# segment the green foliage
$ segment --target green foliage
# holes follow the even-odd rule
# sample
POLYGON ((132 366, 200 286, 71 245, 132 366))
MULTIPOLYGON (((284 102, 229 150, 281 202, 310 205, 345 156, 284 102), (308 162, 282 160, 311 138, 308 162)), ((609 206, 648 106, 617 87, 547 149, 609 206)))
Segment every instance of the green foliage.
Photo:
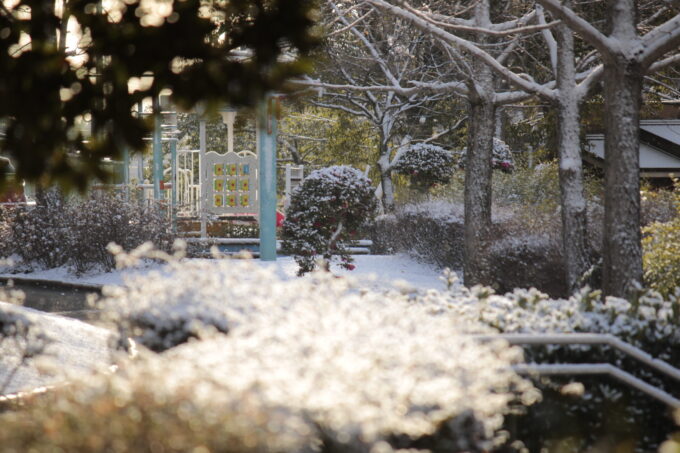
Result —
POLYGON ((676 186, 674 195, 675 199, 676 217, 667 222, 654 222, 643 229, 644 236, 642 241, 643 249, 643 259, 644 277, 648 285, 665 296, 673 295, 680 286, 680 192, 676 186))
POLYGON ((107 174, 101 163, 103 157, 118 157, 124 147, 139 151, 144 145, 143 137, 150 132, 151 123, 133 115, 134 105, 169 88, 175 104, 187 109, 201 103, 201 108, 208 111, 224 103, 235 105, 252 105, 268 91, 280 91, 287 79, 306 70, 304 57, 314 44, 310 1, 287 0, 210 2, 209 6, 199 0, 174 0, 166 4, 172 8, 163 12, 135 0, 122 4, 120 9, 98 14, 96 3, 86 0, 69 0, 61 17, 55 15, 52 1, 20 0, 15 6, 0 8, 0 66, 3 70, 0 80, 0 122, 4 123, 4 133, 0 139, 0 151, 13 159, 17 178, 46 183, 57 181, 67 186, 85 187, 89 177, 106 178, 107 174), (66 40, 57 40, 57 28, 64 37, 68 20, 79 25, 84 33, 79 49, 66 47, 66 40), (234 50, 249 50, 253 55, 247 59, 226 57, 234 50), (129 93, 128 83, 132 80, 146 80, 152 82, 129 93), (85 141, 81 125, 91 118, 92 139, 85 141), (301 58, 282 63, 279 57, 289 49, 301 58), (31 46, 21 45, 22 36, 31 38, 31 46))
MULTIPOLYGON (((537 213, 554 213, 558 208, 560 200, 558 165, 557 161, 549 161, 533 167, 519 165, 510 173, 499 171, 494 172, 492 182, 493 200, 494 206, 505 207, 530 207, 525 210, 531 216, 537 213)), ((464 190, 464 172, 456 171, 448 185, 438 188, 434 193, 440 197, 462 202, 464 190)), ((584 177, 585 197, 591 202, 596 203, 602 198, 602 183, 598 178, 584 177)))
POLYGON ((296 105, 290 105, 283 112, 279 132, 279 138, 281 145, 282 156, 296 163, 317 168, 343 164, 362 169, 374 163, 373 155, 377 146, 376 136, 370 124, 363 118, 354 116, 340 110, 334 110, 309 106, 300 107, 296 105))
POLYGON ((299 275, 313 270, 318 256, 322 257, 329 266, 332 259, 336 258, 344 268, 353 269, 352 260, 346 247, 351 240, 356 239, 357 232, 370 218, 375 208, 376 202, 370 180, 357 170, 347 166, 335 166, 312 172, 293 193, 282 229, 282 245, 284 253, 293 255, 300 268, 299 275))

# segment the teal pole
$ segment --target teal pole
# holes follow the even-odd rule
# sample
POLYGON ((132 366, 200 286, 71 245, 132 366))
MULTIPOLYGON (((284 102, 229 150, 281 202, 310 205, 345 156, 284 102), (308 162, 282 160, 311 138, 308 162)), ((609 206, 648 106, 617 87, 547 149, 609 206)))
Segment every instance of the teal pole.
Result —
POLYGON ((174 136, 170 141, 171 163, 171 198, 172 220, 172 224, 173 232, 177 232, 177 176, 176 172, 177 162, 176 163, 177 157, 177 141, 174 136))
POLYGON ((153 136, 153 187, 154 199, 157 201, 161 199, 160 183, 163 177, 162 164, 161 133, 161 123, 160 108, 158 96, 154 95, 153 100, 154 129, 153 136))
POLYGON ((126 146, 123 151, 123 180, 125 199, 127 201, 129 200, 130 182, 129 165, 130 167, 130 155, 129 150, 126 146))
POLYGON ((276 113, 274 109, 274 98, 266 97, 264 101, 260 103, 258 111, 259 186, 260 206, 259 212, 260 234, 260 260, 265 261, 276 261, 276 204, 277 200, 276 187, 276 138, 277 134, 276 113))

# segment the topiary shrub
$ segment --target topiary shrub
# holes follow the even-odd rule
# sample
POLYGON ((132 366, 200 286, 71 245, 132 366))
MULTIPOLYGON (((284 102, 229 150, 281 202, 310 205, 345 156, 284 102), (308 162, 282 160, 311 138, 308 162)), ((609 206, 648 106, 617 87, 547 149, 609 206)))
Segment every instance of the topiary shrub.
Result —
POLYGON ((282 249, 284 253, 292 255, 299 266, 299 276, 314 269, 317 257, 322 257, 329 266, 332 259, 338 261, 341 266, 347 269, 353 269, 352 259, 346 246, 357 237, 357 232, 371 217, 376 205, 376 201, 370 180, 359 171, 347 166, 333 166, 312 172, 292 194, 291 199, 282 228, 282 249))
MULTIPOLYGON (((503 141, 495 137, 493 138, 492 161, 492 168, 508 173, 513 171, 515 166, 510 147, 503 141)), ((458 154, 460 155, 459 166, 464 169, 465 161, 465 157, 467 153, 467 148, 463 148, 458 154)))
POLYGON ((423 143, 418 143, 409 147, 400 157, 393 167, 393 171, 406 176, 410 179, 411 187, 420 192, 426 192, 435 185, 446 184, 450 181, 453 170, 454 157, 451 152, 435 145, 423 143))

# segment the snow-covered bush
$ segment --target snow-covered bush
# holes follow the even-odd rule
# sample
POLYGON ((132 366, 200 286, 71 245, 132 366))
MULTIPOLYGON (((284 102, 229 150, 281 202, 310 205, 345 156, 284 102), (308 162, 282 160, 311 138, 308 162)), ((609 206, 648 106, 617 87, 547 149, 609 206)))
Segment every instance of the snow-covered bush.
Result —
POLYGON ((644 276, 646 283, 651 287, 667 297, 677 292, 680 297, 680 192, 675 192, 675 201, 676 217, 666 223, 654 222, 643 229, 643 254, 644 276))
MULTIPOLYGON (((600 294, 586 289, 568 299, 552 299, 536 290, 519 290, 503 295, 496 295, 487 288, 476 287, 468 290, 454 282, 447 297, 431 291, 421 299, 422 303, 453 314, 462 320, 477 321, 505 333, 565 333, 582 332, 611 334, 676 367, 680 367, 680 302, 676 299, 665 300, 655 292, 643 292, 632 302, 616 298, 601 299, 600 294)), ((537 451, 546 446, 549 439, 571 436, 583 444, 576 445, 573 451, 583 451, 600 437, 604 437, 611 429, 621 430, 619 434, 628 437, 635 435, 636 451, 655 451, 658 445, 673 430, 673 422, 662 404, 625 385, 607 378, 578 376, 579 381, 585 384, 584 394, 578 397, 562 395, 560 389, 574 377, 542 379, 539 386, 546 396, 541 404, 530 409, 527 416, 516 421, 520 434, 528 443, 529 451, 537 451), (615 419, 619 425, 613 427, 610 421, 615 419)), ((638 362, 606 346, 553 346, 525 347, 527 362, 550 363, 612 363, 635 376, 660 387, 671 393, 677 393, 677 382, 661 376, 638 362)))
POLYGON ((68 222, 67 203, 62 192, 56 189, 38 190, 36 194, 36 206, 16 210, 11 221, 11 234, 7 239, 11 245, 7 255, 15 254, 22 260, 22 264, 29 266, 33 265, 43 268, 52 268, 59 267, 67 263, 69 253, 66 226, 68 222))
MULTIPOLYGON (((510 147, 501 139, 495 137, 493 138, 492 161, 492 168, 500 170, 504 172, 512 172, 515 166, 514 161, 510 147)), ((464 169, 467 150, 467 146, 457 153, 460 156, 459 161, 459 166, 464 169)))
POLYGON ((17 209, 8 219, 10 232, 3 251, 7 255, 16 255, 21 260, 20 265, 27 268, 53 268, 66 265, 77 274, 96 268, 107 270, 113 269, 114 261, 105 248, 110 242, 114 242, 129 250, 149 241, 154 243, 160 248, 167 249, 171 238, 170 224, 162 209, 157 205, 147 205, 125 200, 122 196, 106 192, 95 192, 85 199, 72 198, 68 199, 57 189, 38 191, 36 206, 17 209))
POLYGON ((462 334, 471 330, 486 332, 477 322, 465 322, 431 304, 413 302, 413 294, 396 292, 380 293, 355 288, 350 278, 336 278, 328 272, 317 272, 296 280, 282 281, 271 271, 241 260, 196 261, 183 262, 171 261, 165 269, 145 276, 128 279, 122 288, 112 289, 103 304, 116 313, 117 322, 125 336, 131 332, 140 343, 166 352, 148 357, 128 372, 144 381, 159 399, 182 393, 203 411, 216 414, 244 405, 282 425, 279 432, 304 433, 320 442, 319 451, 391 451, 390 447, 476 451, 488 447, 511 401, 531 402, 537 395, 508 367, 522 358, 518 351, 501 342, 480 343, 462 334), (174 347, 167 332, 173 328, 178 332, 171 338, 197 338, 174 347))
POLYGON ((646 226, 656 222, 665 223, 671 221, 679 215, 678 208, 679 204, 678 197, 680 197, 680 179, 675 179, 672 190, 655 188, 641 181, 641 189, 640 193, 641 197, 641 225, 646 226))
MULTIPOLYGON (((487 265, 485 269, 488 281, 493 283, 495 289, 502 292, 509 291, 517 287, 536 287, 554 296, 566 296, 567 288, 563 278, 564 270, 559 239, 560 229, 559 218, 554 215, 543 215, 525 216, 522 211, 504 207, 495 210, 488 247, 483 252, 487 265)), ((462 270, 464 255, 464 221, 462 204, 439 200, 407 205, 398 208, 394 214, 377 218, 372 233, 374 253, 406 253, 415 258, 442 267, 462 270)))
POLYGON ((376 204, 375 198, 370 180, 359 171, 347 166, 334 166, 311 172, 293 192, 281 233, 283 252, 292 255, 299 266, 299 274, 301 275, 314 269, 318 257, 324 258, 327 265, 334 259, 347 269, 353 269, 352 259, 346 247, 352 240, 357 239, 357 232, 371 220, 376 204))
POLYGON ((453 153, 439 146, 425 143, 418 143, 411 146, 401 155, 396 163, 392 167, 395 172, 409 177, 412 188, 422 192, 426 192, 435 185, 446 184, 450 181, 453 170, 453 164, 454 160, 453 153))
POLYGON ((57 452, 82 453, 105 452, 115 453, 144 452, 182 453, 191 452, 252 453, 305 452, 302 440, 310 436, 303 433, 288 433, 280 431, 279 414, 262 412, 245 401, 232 407, 224 406, 211 411, 193 401, 192 389, 187 388, 173 393, 159 391, 153 387, 167 377, 151 374, 146 376, 149 380, 145 381, 143 375, 127 376, 119 375, 91 377, 86 382, 78 382, 23 401, 20 406, 0 414, 0 444, 4 452, 57 452))
POLYGON ((464 239, 463 205, 440 200, 400 206, 393 214, 381 216, 375 220, 372 232, 373 253, 406 253, 419 260, 454 269, 461 269, 463 265, 464 239))
POLYGON ((138 203, 134 201, 126 201, 122 196, 105 192, 95 192, 82 201, 69 203, 67 228, 68 236, 69 258, 68 265, 79 274, 98 267, 108 271, 115 267, 113 256, 107 251, 107 245, 112 242, 117 244, 126 250, 131 250, 146 242, 150 242, 160 249, 167 250, 170 246, 171 237, 170 224, 165 211, 155 204, 138 203))
POLYGON ((11 239, 13 218, 15 218, 17 207, 15 206, 6 206, 0 205, 0 257, 9 257, 12 253, 12 243, 11 239))

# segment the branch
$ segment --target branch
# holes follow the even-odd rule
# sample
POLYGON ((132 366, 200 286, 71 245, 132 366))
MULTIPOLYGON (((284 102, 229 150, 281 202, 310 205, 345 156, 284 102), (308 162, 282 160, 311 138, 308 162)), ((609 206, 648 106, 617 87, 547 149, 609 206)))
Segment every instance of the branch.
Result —
POLYGON ((392 5, 382 0, 367 0, 367 2, 387 11, 398 17, 411 21, 417 27, 450 44, 464 49, 474 56, 479 58, 504 78, 523 89, 548 97, 552 96, 552 93, 543 86, 522 78, 501 64, 490 55, 475 44, 452 34, 401 8, 392 5))
POLYGON ((437 93, 446 92, 450 92, 452 91, 466 98, 469 94, 469 89, 465 83, 456 81, 457 82, 427 82, 411 81, 409 83, 419 90, 429 91, 437 93))
POLYGON ((601 64, 596 67, 592 69, 588 75, 577 85, 576 89, 576 93, 577 99, 581 100, 585 99, 596 84, 599 83, 604 73, 604 66, 601 64))
MULTIPOLYGON (((355 28, 351 26, 350 31, 361 41, 378 64, 387 78, 396 86, 399 86, 399 83, 385 63, 383 58, 380 55, 371 42, 369 42, 365 35, 355 28)), ((328 3, 333 10, 340 18, 343 23, 347 26, 349 23, 345 17, 341 15, 341 13, 333 1, 334 0, 328 0, 328 3)))
POLYGON ((308 79, 306 80, 292 80, 291 83, 295 85, 310 87, 324 88, 331 90, 342 90, 360 92, 388 92, 392 91, 402 95, 409 95, 418 91, 414 88, 404 88, 400 86, 395 87, 386 85, 369 85, 365 86, 344 84, 334 84, 312 79, 308 79))
MULTIPOLYGON (((553 73, 553 77, 557 77, 557 62, 558 58, 557 53, 557 42, 553 35, 549 30, 546 29, 541 32, 547 45, 549 51, 551 64, 553 73)), ((546 20, 543 7, 537 4, 536 10, 539 24, 545 24, 546 20)))
POLYGON ((601 54, 608 55, 614 53, 614 46, 611 40, 603 34, 587 21, 580 17, 571 9, 564 6, 557 0, 537 0, 537 2, 547 9, 554 16, 564 21, 571 29, 580 34, 583 38, 600 51, 601 54))
POLYGON ((552 28, 561 22, 555 21, 549 23, 545 23, 537 25, 523 26, 512 28, 502 28, 496 29, 493 25, 489 28, 478 27, 473 25, 453 24, 434 19, 433 15, 424 13, 411 7, 405 9, 432 24, 440 27, 458 31, 484 34, 497 37, 502 37, 517 34, 534 32, 552 28))
POLYGON ((676 15, 671 19, 651 31, 642 37, 642 42, 644 47, 644 51, 640 57, 641 63, 646 66, 651 64, 657 59, 667 52, 677 47, 680 43, 680 15, 676 15))
POLYGON ((678 53, 656 62, 651 65, 647 72, 652 73, 656 72, 670 65, 680 62, 680 53, 678 53))
POLYGON ((338 104, 330 104, 324 103, 317 101, 312 101, 313 105, 320 107, 332 109, 341 110, 347 113, 357 116, 364 116, 364 113, 360 111, 351 109, 345 106, 338 104))
POLYGON ((359 23, 365 19, 367 17, 372 14, 374 10, 372 9, 365 14, 353 22, 343 27, 342 28, 326 34, 325 37, 326 39, 331 37, 342 33, 354 27, 359 23))

